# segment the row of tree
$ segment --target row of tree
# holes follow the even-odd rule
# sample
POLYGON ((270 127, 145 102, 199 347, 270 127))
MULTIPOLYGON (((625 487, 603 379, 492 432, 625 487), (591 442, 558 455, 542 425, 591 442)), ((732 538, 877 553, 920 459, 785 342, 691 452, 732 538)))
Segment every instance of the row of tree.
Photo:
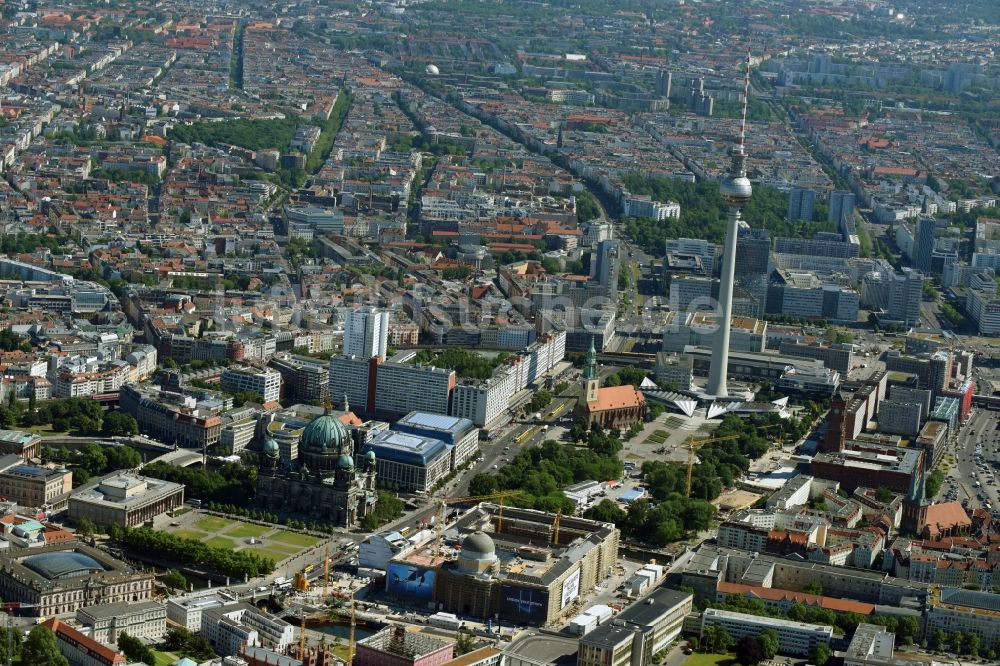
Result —
POLYGON ((493 474, 478 473, 470 483, 469 494, 476 496, 493 494, 499 491, 514 490, 520 491, 519 495, 511 500, 511 504, 553 512, 561 510, 572 514, 576 505, 562 494, 563 487, 586 480, 603 480, 619 478, 622 472, 622 463, 617 458, 615 453, 610 454, 547 439, 541 445, 523 449, 516 454, 510 463, 493 474))
POLYGON ((365 531, 373 531, 382 525, 403 515, 405 507, 404 502, 387 491, 379 491, 378 494, 376 504, 372 513, 364 517, 360 522, 361 529, 365 531))
POLYGON ((143 463, 142 455, 135 449, 129 446, 103 447, 97 444, 91 443, 81 449, 71 450, 64 446, 56 447, 42 446, 42 459, 46 462, 55 462, 67 465, 73 471, 75 484, 86 483, 91 477, 100 476, 120 469, 135 469, 143 463))
POLYGON ((168 560, 189 566, 204 566, 224 575, 237 577, 265 575, 273 571, 275 564, 271 558, 262 557, 254 552, 245 550, 238 551, 210 546, 200 541, 146 528, 123 528, 115 524, 109 531, 109 536, 122 546, 138 552, 153 553, 168 560))
POLYGON ((162 462, 154 462, 144 467, 144 474, 154 478, 184 484, 186 488, 185 495, 189 497, 222 504, 244 505, 256 494, 257 469, 253 467, 246 467, 238 463, 227 463, 214 470, 205 470, 198 467, 178 467, 162 462))

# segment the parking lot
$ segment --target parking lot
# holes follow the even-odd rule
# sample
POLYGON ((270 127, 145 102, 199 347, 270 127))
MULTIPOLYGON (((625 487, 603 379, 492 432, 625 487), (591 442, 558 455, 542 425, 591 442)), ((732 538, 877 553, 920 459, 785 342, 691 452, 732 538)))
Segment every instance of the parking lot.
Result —
POLYGON ((948 474, 936 499, 940 501, 959 501, 968 509, 985 508, 993 513, 995 517, 1000 517, 1000 497, 996 485, 997 474, 1000 474, 1000 412, 974 408, 965 426, 958 432, 953 453, 946 454, 945 462, 949 465, 948 474))

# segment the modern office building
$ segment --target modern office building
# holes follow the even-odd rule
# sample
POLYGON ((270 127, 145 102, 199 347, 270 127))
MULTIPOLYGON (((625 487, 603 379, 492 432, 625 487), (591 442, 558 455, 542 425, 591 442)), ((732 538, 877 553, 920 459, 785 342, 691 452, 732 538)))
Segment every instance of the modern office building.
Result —
POLYGON ((838 284, 825 281, 810 271, 779 268, 772 273, 767 289, 767 301, 766 310, 768 314, 776 314, 803 319, 818 319, 841 322, 853 322, 857 320, 860 298, 856 290, 838 284))
POLYGON ((768 277, 770 270, 770 260, 771 242, 768 230, 743 226, 739 228, 736 246, 735 286, 750 303, 750 315, 761 319, 765 313, 768 277))
POLYGON ((606 240, 600 242, 596 248, 594 260, 594 279, 600 286, 605 296, 613 299, 617 294, 621 260, 619 242, 615 240, 606 240))
POLYGON ((118 525, 122 527, 132 527, 139 526, 156 517, 183 505, 185 487, 181 484, 133 474, 117 472, 109 476, 86 483, 73 490, 69 499, 69 519, 77 523, 85 518, 97 525, 104 526, 118 525))
POLYGON ((714 270, 717 247, 715 244, 702 239, 680 238, 665 241, 665 254, 674 254, 693 255, 700 258, 702 270, 706 275, 711 276, 714 270))
POLYGON ((204 610, 201 616, 201 634, 212 646, 217 653, 223 656, 237 655, 242 645, 251 645, 272 648, 279 652, 284 651, 295 639, 295 627, 281 619, 244 601, 204 610))
POLYGON ((384 431, 379 433, 369 442, 364 445, 362 452, 366 454, 372 453, 376 462, 376 467, 380 487, 400 492, 427 492, 433 489, 436 483, 448 475, 451 469, 449 449, 447 445, 439 439, 393 431, 384 431))
POLYGON ((346 395, 355 411, 366 415, 383 414, 389 416, 399 416, 415 411, 443 414, 449 414, 452 392, 456 383, 455 371, 433 367, 390 361, 385 363, 378 357, 366 358, 339 356, 330 359, 329 378, 329 392, 331 397, 346 395))
POLYGON ((165 605, 168 619, 173 623, 196 633, 200 631, 203 613, 208 610, 230 604, 236 601, 235 597, 224 591, 209 590, 195 592, 189 595, 168 598, 165 605))
POLYGON ((473 422, 465 418, 418 412, 411 412, 391 426, 393 431, 441 440, 448 446, 451 470, 456 470, 479 453, 479 431, 473 422))
POLYGON ((919 434, 922 423, 923 406, 919 403, 900 401, 890 399, 882 402, 878 413, 878 427, 880 432, 902 435, 908 437, 914 437, 919 434))
POLYGON ((576 666, 603 666, 623 664, 634 666, 645 666, 653 663, 652 656, 662 651, 680 634, 685 617, 693 610, 693 594, 664 588, 658 588, 640 602, 626 608, 610 623, 601 625, 581 637, 576 666))
POLYGON ((843 658, 843 666, 899 666, 901 661, 894 658, 895 634, 888 631, 884 626, 865 623, 860 623, 857 627, 843 658))
POLYGON ((286 353, 271 359, 267 364, 281 374, 283 396, 286 400, 319 405, 323 404, 330 398, 329 389, 329 374, 327 365, 314 359, 290 355, 286 353))
POLYGON ((452 392, 456 384, 456 374, 454 370, 403 363, 386 362, 378 365, 375 386, 375 411, 382 414, 393 415, 403 415, 413 411, 417 411, 449 415, 452 392))
POLYGON ((271 368, 261 369, 249 367, 228 367, 223 370, 220 379, 220 387, 229 393, 250 392, 260 395, 265 403, 279 402, 281 395, 282 374, 276 370, 271 368))
MULTIPOLYGON (((716 315, 706 312, 671 312, 666 315, 663 335, 662 350, 680 353, 688 345, 712 347, 715 334, 719 328, 716 315)), ((730 335, 730 351, 753 352, 764 352, 767 335, 768 322, 750 317, 733 316, 731 320, 730 335)))
POLYGON ((794 358, 816 359, 822 361, 825 367, 835 370, 843 374, 849 373, 852 368, 854 358, 853 353, 853 346, 849 344, 832 344, 826 345, 817 343, 809 344, 787 340, 780 343, 778 350, 781 355, 794 358))
POLYGON ((650 218, 656 221, 661 221, 672 218, 680 218, 681 210, 679 203, 671 201, 665 203, 653 200, 648 196, 640 196, 632 195, 623 200, 623 216, 635 218, 642 217, 650 218))
POLYGON ((793 222, 796 221, 812 221, 814 212, 815 200, 815 190, 808 188, 792 187, 789 194, 788 213, 788 220, 793 222))
POLYGON ((858 244, 847 242, 842 239, 839 234, 828 234, 822 235, 818 233, 812 238, 786 237, 776 237, 775 242, 775 252, 781 254, 807 255, 824 257, 855 258, 860 255, 860 248, 858 244), (834 236, 831 239, 825 236, 834 236))
POLYGON ((122 634, 156 643, 160 641, 166 633, 167 610, 165 605, 156 601, 144 601, 146 602, 105 604, 83 607, 77 610, 76 619, 79 624, 90 629, 90 636, 101 643, 115 645, 122 634))
POLYGON ((314 207, 301 207, 285 206, 284 211, 287 222, 290 229, 299 226, 309 228, 320 234, 342 235, 344 231, 344 215, 342 210, 314 207))
POLYGON ((390 312, 372 307, 363 307, 350 310, 345 318, 344 331, 343 355, 367 359, 374 357, 385 357, 388 344, 388 328, 390 312))
POLYGON ((668 290, 669 305, 672 311, 679 312, 685 312, 701 310, 709 310, 714 311, 716 307, 719 285, 718 281, 708 276, 692 275, 672 275, 670 279, 668 290))
POLYGON ((919 325, 920 319, 920 306, 923 295, 924 274, 919 271, 904 266, 901 274, 894 274, 891 279, 889 287, 889 293, 888 312, 890 319, 900 321, 907 327, 919 325))
POLYGON ((929 274, 933 272, 933 260, 937 222, 932 216, 920 216, 916 223, 916 230, 912 255, 913 267, 924 273, 929 274))
POLYGON ((656 87, 656 92, 659 97, 665 99, 669 98, 670 96, 672 85, 672 72, 662 69, 657 72, 656 87))
POLYGON ((808 656, 816 645, 829 645, 833 635, 833 627, 828 625, 817 625, 776 618, 758 616, 712 608, 702 610, 699 636, 703 634, 706 628, 712 626, 722 626, 736 642, 745 636, 758 636, 763 631, 770 629, 778 633, 779 653, 808 656))

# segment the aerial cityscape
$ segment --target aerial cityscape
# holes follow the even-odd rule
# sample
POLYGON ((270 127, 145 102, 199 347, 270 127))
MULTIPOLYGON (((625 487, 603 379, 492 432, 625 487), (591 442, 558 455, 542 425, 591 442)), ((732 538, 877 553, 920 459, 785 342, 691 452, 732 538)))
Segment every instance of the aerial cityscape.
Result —
POLYGON ((0 666, 910 666, 1000 664, 1000 6, 993 0, 405 0, 249 2, 168 0, 0 0, 0 666))

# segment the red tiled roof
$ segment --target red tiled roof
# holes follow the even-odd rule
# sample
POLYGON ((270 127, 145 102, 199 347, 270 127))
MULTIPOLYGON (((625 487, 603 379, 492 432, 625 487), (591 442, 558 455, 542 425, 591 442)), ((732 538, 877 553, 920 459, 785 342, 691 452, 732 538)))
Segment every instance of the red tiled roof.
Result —
POLYGON ((944 527, 967 526, 971 525, 971 521, 964 508, 957 502, 944 502, 946 503, 933 504, 927 508, 925 525, 930 525, 940 527, 944 527))
POLYGON ((631 385, 599 388, 596 401, 586 403, 587 411, 591 413, 640 406, 645 403, 644 395, 631 385))
POLYGON ((62 636, 86 649, 93 655, 98 657, 102 662, 111 666, 123 665, 128 663, 125 656, 103 645, 57 619, 54 618, 42 623, 58 636, 62 636))
POLYGON ((736 583, 718 582, 716 591, 727 594, 751 595, 766 601, 797 603, 808 606, 816 606, 836 611, 847 612, 852 612, 864 615, 871 615, 875 609, 874 604, 812 594, 797 592, 776 588, 769 588, 736 583))

